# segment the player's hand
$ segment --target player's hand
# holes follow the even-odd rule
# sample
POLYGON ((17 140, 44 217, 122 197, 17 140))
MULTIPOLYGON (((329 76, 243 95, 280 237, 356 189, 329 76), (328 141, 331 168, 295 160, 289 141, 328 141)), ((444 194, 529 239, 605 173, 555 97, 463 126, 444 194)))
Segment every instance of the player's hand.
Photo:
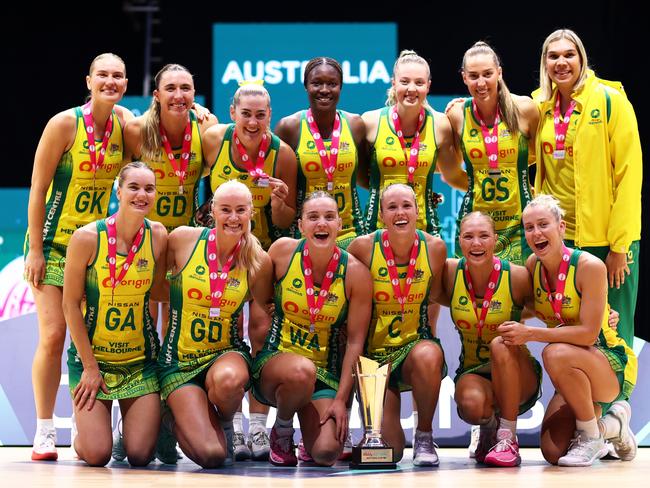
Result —
POLYGON ((630 275, 630 270, 627 264, 627 253, 619 253, 610 251, 607 256, 605 262, 607 269, 609 285, 610 288, 616 287, 618 290, 625 283, 625 274, 630 275))

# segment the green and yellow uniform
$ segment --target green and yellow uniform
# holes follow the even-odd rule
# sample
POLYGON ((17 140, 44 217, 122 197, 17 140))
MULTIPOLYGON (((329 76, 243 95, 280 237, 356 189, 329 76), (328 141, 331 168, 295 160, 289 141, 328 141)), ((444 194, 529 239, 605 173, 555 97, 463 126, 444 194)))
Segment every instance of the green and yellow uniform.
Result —
MULTIPOLYGON (((210 175, 210 185, 213 192, 223 183, 233 179, 237 179, 248 187, 252 194, 254 210, 252 221, 252 232, 259 240, 265 250, 269 248, 272 242, 283 236, 283 232, 273 224, 271 212, 271 187, 260 187, 252 180, 247 169, 239 166, 232 158, 233 134, 236 124, 230 124, 224 135, 223 141, 210 175)), ((268 176, 276 177, 276 167, 280 146, 280 139, 272 133, 272 139, 264 163, 263 170, 268 176)))
MULTIPOLYGON (((370 266, 373 283, 373 313, 365 348, 368 357, 382 364, 392 362, 391 386, 399 387, 401 391, 411 390, 411 386, 401 382, 401 365, 415 345, 424 340, 432 341, 440 345, 438 339, 432 335, 428 320, 427 308, 429 303, 430 283, 433 274, 430 266, 426 238, 421 231, 417 231, 419 239, 419 248, 415 266, 415 271, 410 289, 404 305, 404 314, 403 319, 401 313, 402 309, 393 289, 382 244, 382 230, 377 230, 375 234, 370 266)), ((408 265, 396 265, 400 282, 400 290, 404 290, 408 265)), ((446 373, 446 366, 444 364, 442 378, 446 373)))
MULTIPOLYGON (((495 291, 490 301, 490 305, 479 338, 478 321, 474 310, 465 275, 466 262, 465 258, 461 258, 458 263, 450 303, 450 314, 461 341, 461 351, 459 362, 454 381, 458 381, 462 375, 472 373, 491 378, 491 355, 489 345, 492 340, 499 335, 497 331, 498 326, 507 321, 521 321, 522 306, 517 304, 513 300, 510 262, 501 259, 501 269, 495 291)), ((535 395, 520 406, 519 414, 523 413, 530 409, 541 395, 542 368, 538 361, 532 357, 526 346, 520 346, 528 352, 532 365, 538 376, 538 389, 535 395)), ((477 297, 478 314, 481 313, 483 300, 477 297)))
MULTIPOLYGON (((81 106, 74 109, 77 121, 76 133, 72 146, 61 156, 46 196, 45 217, 43 232, 43 252, 46 266, 43 284, 63 286, 63 274, 68 243, 73 232, 87 224, 107 216, 110 197, 114 180, 122 167, 123 153, 123 136, 121 123, 115 111, 112 112, 112 129, 102 166, 93 174, 88 147, 88 141, 81 106)), ((29 249, 28 234, 25 240, 24 251, 26 256, 29 249)), ((96 146, 101 147, 102 139, 96 141, 96 146)))
MULTIPOLYGON (((190 112, 191 130, 191 139, 190 157, 183 186, 183 193, 179 193, 179 179, 172 166, 165 151, 162 147, 159 157, 154 160, 144 160, 152 169, 156 176, 156 198, 155 205, 149 213, 148 218, 162 223, 169 232, 182 225, 194 225, 194 216, 198 207, 198 188, 203 169, 203 158, 201 137, 198 123, 193 112, 190 112)), ((180 160, 182 147, 173 148, 173 153, 178 166, 181 164, 180 160)))
MULTIPOLYGON (((380 114, 375 142, 372 149, 370 165, 369 199, 366 209, 366 231, 371 232, 383 226, 379 218, 380 195, 382 190, 387 186, 393 183, 408 184, 407 164, 408 160, 393 126, 389 120, 392 107, 385 107, 380 114)), ((418 165, 415 171, 413 188, 415 192, 418 206, 418 221, 417 228, 436 236, 440 230, 433 187, 434 174, 438 154, 434 128, 434 117, 432 111, 426 110, 426 115, 424 123, 420 130, 420 142, 418 158, 418 165)), ((410 147, 413 138, 405 138, 408 147, 410 147)))
MULTIPOLYGON (((306 240, 301 240, 295 250, 285 275, 275 284, 275 313, 263 348, 254 359, 253 374, 255 382, 259 383, 263 366, 273 357, 284 352, 291 352, 308 358, 315 364, 317 380, 328 389, 338 390, 343 352, 340 339, 347 318, 348 304, 345 286, 345 277, 348 261, 348 253, 342 249, 338 268, 329 289, 329 294, 320 311, 315 318, 316 322, 313 333, 310 329, 310 313, 305 291, 305 279, 302 264, 302 253, 306 240)), ((253 390, 257 398, 264 403, 271 404, 269 400, 263 398, 256 384, 253 390)), ((314 297, 320 292, 320 286, 314 285, 314 297)))
MULTIPOLYGON (((337 245, 344 250, 355 237, 365 234, 363 218, 356 186, 356 174, 358 163, 358 157, 356 145, 347 119, 343 112, 338 111, 341 123, 339 149, 336 168, 333 175, 333 190, 329 193, 336 199, 339 215, 343 224, 337 238, 337 245)), ((306 111, 302 111, 301 116, 299 141, 296 151, 299 171, 297 185, 297 196, 298 210, 296 214, 300 215, 302 203, 309 194, 315 191, 327 191, 327 178, 315 143, 306 118, 306 111)), ((300 238, 300 232, 295 224, 292 229, 293 237, 300 238)), ((332 139, 323 139, 324 144, 329 153, 332 139)))
POLYGON ((186 265, 170 278, 170 303, 169 328, 158 360, 161 397, 165 400, 172 391, 198 378, 201 388, 204 382, 202 375, 222 355, 228 352, 236 352, 242 355, 250 366, 251 360, 249 349, 238 333, 238 319, 244 304, 248 298, 248 275, 247 270, 239 266, 232 268, 229 272, 220 307, 220 317, 210 317, 209 311, 211 306, 209 270, 207 258, 207 240, 210 230, 204 227, 186 265))
MULTIPOLYGON (((603 353, 608 360, 620 383, 621 389, 618 399, 629 398, 635 386, 638 370, 637 359, 634 353, 616 331, 610 327, 608 321, 609 311, 606 307, 601 322, 601 329, 594 346, 603 353)), ((580 254, 584 251, 574 250, 571 255, 562 304, 561 313, 565 327, 580 323, 581 293, 577 290, 576 281, 577 270, 580 254)), ((549 327, 556 327, 560 324, 548 299, 547 289, 543 285, 541 263, 538 259, 534 270, 535 312, 537 317, 549 327)))
MULTIPOLYGON (((117 287, 112 291, 108 261, 108 240, 105 220, 98 220, 97 225, 98 240, 96 257, 86 270, 86 302, 85 321, 91 345, 105 383, 109 390, 108 395, 98 390, 96 398, 108 400, 139 397, 159 390, 156 368, 156 360, 159 350, 159 342, 154 322, 149 311, 149 293, 154 280, 155 262, 150 224, 145 219, 145 233, 131 265, 117 287)), ((72 342, 68 350, 69 383, 71 392, 77 386, 84 368, 75 346, 72 342)), ((116 270, 120 271, 127 256, 118 253, 116 257, 116 270)))
POLYGON ((460 221, 465 215, 474 211, 480 211, 489 215, 494 221, 498 239, 494 255, 522 266, 531 252, 526 242, 521 221, 521 214, 531 199, 531 191, 528 172, 528 138, 519 132, 514 135, 502 119, 498 125, 498 167, 501 173, 495 179, 489 175, 489 165, 480 124, 476 119, 472 106, 472 99, 467 99, 464 105, 464 118, 461 145, 467 172, 469 184, 458 217, 457 229, 460 229, 460 221))

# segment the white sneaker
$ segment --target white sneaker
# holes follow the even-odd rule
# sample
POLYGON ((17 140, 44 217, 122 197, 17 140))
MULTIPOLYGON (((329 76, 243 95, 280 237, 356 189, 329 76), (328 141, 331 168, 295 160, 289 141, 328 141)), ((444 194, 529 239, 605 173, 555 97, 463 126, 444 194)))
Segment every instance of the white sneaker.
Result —
POLYGON ((257 430, 249 431, 248 438, 248 446, 253 460, 258 461, 266 461, 269 459, 270 447, 270 439, 266 429, 259 429, 257 430))
POLYGON ((70 446, 73 453, 73 457, 78 460, 79 459, 80 459, 76 450, 74 446, 75 440, 78 435, 78 431, 76 423, 76 419, 74 413, 73 413, 71 417, 71 439, 70 446))
POLYGON ((416 431, 413 441, 413 466, 439 466, 439 458, 435 448, 439 447, 433 442, 432 432, 422 432, 416 431))
POLYGON ((470 443, 468 447, 469 458, 476 458, 476 451, 479 443, 480 435, 480 425, 471 425, 471 432, 470 443))
POLYGON ((233 441, 234 457, 235 461, 243 461, 251 458, 251 451, 248 446, 245 439, 244 434, 241 432, 235 431, 233 434, 233 441))
POLYGON ((634 433, 630 427, 631 411, 631 407, 627 401, 621 400, 613 403, 608 412, 619 421, 621 425, 621 429, 618 437, 610 439, 616 453, 622 461, 630 461, 634 459, 637 453, 637 442, 634 433))
POLYGON ((602 436, 595 438, 589 438, 582 432, 576 431, 575 436, 571 441, 567 453, 558 460, 558 466, 579 467, 591 466, 594 461, 601 458, 607 454, 607 447, 602 436))
POLYGON ((54 461, 58 460, 58 455, 56 447, 56 428, 49 429, 45 427, 41 427, 35 434, 31 459, 35 461, 41 461, 45 460, 54 461))

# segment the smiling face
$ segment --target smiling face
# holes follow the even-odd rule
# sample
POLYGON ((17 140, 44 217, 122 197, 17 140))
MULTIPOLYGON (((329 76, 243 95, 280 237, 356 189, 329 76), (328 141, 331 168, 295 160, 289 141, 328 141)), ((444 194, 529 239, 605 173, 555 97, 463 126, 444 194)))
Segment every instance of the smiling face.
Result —
POLYGON ((229 236, 239 239, 249 228, 252 215, 251 193, 244 188, 234 186, 225 192, 216 192, 212 204, 212 211, 213 217, 217 231, 217 239, 220 236, 229 236))
POLYGON ((502 70, 495 62, 494 58, 488 54, 478 54, 467 57, 464 68, 462 72, 463 81, 468 88, 470 95, 477 100, 498 102, 498 83, 501 78, 502 70))
POLYGON ((575 44, 565 37, 550 43, 549 42, 545 57, 546 70, 551 80, 561 88, 573 89, 580 76, 582 65, 579 52, 575 44))
POLYGON ((339 216, 336 201, 329 197, 319 197, 306 200, 303 206, 301 217, 298 222, 300 231, 307 240, 310 246, 322 248, 330 247, 334 245, 339 231, 342 227, 342 222, 339 216))
POLYGON ((194 102, 195 89, 192 77, 189 72, 182 70, 170 70, 165 72, 161 75, 157 89, 153 93, 154 97, 160 104, 161 112, 180 117, 187 117, 190 109, 194 102))
POLYGON ((459 236, 459 241, 462 253, 468 263, 472 265, 479 265, 487 262, 492 263, 492 260, 497 240, 493 225, 488 216, 476 213, 462 220, 459 236))
POLYGON ((522 215, 522 220, 526 239, 531 250, 540 258, 544 257, 557 250, 562 248, 565 225, 564 221, 559 219, 552 213, 550 209, 544 206, 539 205, 537 206, 530 206, 525 209, 522 215))
POLYGON ((310 71, 306 80, 306 88, 311 108, 323 111, 331 110, 335 110, 339 100, 342 86, 342 81, 339 73, 334 67, 327 64, 320 64, 310 71))
POLYGON ((245 146, 254 145, 259 145, 263 134, 269 130, 271 115, 271 110, 267 97, 262 94, 241 95, 237 104, 230 107, 230 114, 231 118, 235 124, 236 131, 239 138, 245 146))
POLYGON ((392 85, 395 90, 396 103, 405 107, 419 107, 423 106, 430 88, 429 71, 426 65, 416 62, 403 62, 397 66, 392 83, 392 85))
POLYGON ((86 78, 87 86, 93 100, 98 101, 99 100, 114 104, 119 102, 122 98, 127 88, 127 82, 125 65, 118 57, 107 55, 94 60, 90 74, 86 78))
POLYGON ((152 209, 156 195, 156 191, 155 176, 152 170, 148 168, 138 168, 136 167, 123 170, 117 192, 117 197, 120 204, 120 209, 126 208, 140 214, 144 217, 152 209))
POLYGON ((387 188, 382 194, 381 198, 380 217, 385 227, 391 232, 404 233, 411 235, 414 233, 417 225, 418 211, 414 195, 412 190, 404 185, 396 185, 387 188))

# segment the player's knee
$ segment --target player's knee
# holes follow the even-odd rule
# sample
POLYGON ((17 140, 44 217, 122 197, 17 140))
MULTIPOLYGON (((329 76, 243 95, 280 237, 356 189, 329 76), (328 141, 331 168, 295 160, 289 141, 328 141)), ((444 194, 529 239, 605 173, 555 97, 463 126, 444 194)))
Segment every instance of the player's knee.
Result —
POLYGON ((554 343, 546 346, 542 353, 544 367, 548 374, 552 377, 561 375, 565 371, 572 366, 572 360, 574 356, 574 349, 572 345, 561 343, 554 343))

